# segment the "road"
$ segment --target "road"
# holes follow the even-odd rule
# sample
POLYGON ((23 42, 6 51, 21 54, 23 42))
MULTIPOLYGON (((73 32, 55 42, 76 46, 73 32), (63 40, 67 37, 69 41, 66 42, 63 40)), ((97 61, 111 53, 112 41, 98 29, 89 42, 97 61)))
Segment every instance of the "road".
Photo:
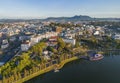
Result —
POLYGON ((4 56, 0 58, 0 66, 4 65, 4 64, 14 57, 20 50, 20 46, 16 48, 15 47, 11 47, 6 50, 4 50, 4 54, 1 56, 4 56))

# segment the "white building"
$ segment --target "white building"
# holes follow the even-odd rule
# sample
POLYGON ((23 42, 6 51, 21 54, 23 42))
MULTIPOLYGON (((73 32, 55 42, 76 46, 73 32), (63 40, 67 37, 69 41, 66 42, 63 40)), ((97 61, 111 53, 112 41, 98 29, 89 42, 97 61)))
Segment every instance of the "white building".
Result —
POLYGON ((8 47, 9 45, 8 41, 9 40, 6 39, 2 40, 1 50, 2 49, 4 49, 8 47))
POLYGON ((99 31, 95 31, 94 35, 100 35, 100 32, 99 31))
POLYGON ((76 39, 63 39, 63 41, 67 43, 71 43, 73 45, 77 44, 76 43, 76 39))
POLYGON ((30 41, 31 41, 31 46, 32 46, 37 43, 39 42, 39 41, 38 37, 32 37, 30 41))
POLYGON ((81 31, 80 30, 79 35, 83 35, 83 31, 81 31))
POLYGON ((65 35, 64 36, 69 39, 71 39, 75 37, 75 33, 65 33, 65 35))
POLYGON ((28 51, 29 47, 30 49, 31 43, 28 41, 24 42, 21 44, 21 51, 28 51))
POLYGON ((9 40, 5 39, 3 41, 2 39, 2 44, 5 44, 9 42, 7 41, 9 40))
POLYGON ((1 46, 1 50, 2 49, 8 48, 9 44, 7 42, 6 44, 2 44, 1 46))
POLYGON ((21 41, 32 38, 33 36, 34 38, 34 34, 27 34, 29 35, 19 36, 19 40, 21 41))
POLYGON ((120 34, 116 34, 116 36, 115 34, 113 38, 116 39, 120 40, 120 34))
POLYGON ((58 33, 56 32, 48 32, 45 34, 45 38, 49 38, 53 36, 58 36, 58 33))
POLYGON ((12 42, 16 40, 16 37, 11 37, 9 40, 12 42))

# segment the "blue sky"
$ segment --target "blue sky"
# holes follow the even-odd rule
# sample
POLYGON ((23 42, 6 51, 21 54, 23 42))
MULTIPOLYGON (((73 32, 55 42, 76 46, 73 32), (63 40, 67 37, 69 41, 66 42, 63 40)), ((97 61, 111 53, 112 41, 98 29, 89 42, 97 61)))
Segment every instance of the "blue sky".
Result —
POLYGON ((92 17, 120 17, 120 0, 0 0, 0 18, 38 18, 55 17, 68 16, 81 15, 88 15, 92 17))

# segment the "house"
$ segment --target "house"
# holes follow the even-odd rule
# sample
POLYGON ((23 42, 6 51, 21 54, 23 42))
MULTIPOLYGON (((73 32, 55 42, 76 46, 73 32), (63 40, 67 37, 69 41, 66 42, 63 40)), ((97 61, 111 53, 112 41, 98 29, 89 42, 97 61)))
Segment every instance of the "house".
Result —
POLYGON ((57 38, 59 37, 56 36, 52 36, 54 37, 50 37, 48 42, 48 46, 53 46, 53 47, 57 45, 57 38))
POLYGON ((64 37, 63 41, 67 43, 71 43, 73 45, 77 44, 76 43, 76 39, 65 39, 64 37))
POLYGON ((8 41, 9 40, 6 39, 2 40, 2 44, 8 43, 8 41))
POLYGON ((115 39, 116 39, 120 40, 120 34, 116 34, 112 37, 115 39))
POLYGON ((50 60, 49 51, 45 50, 47 51, 43 51, 44 59, 46 60, 50 60))
POLYGON ((48 41, 47 46, 51 46, 54 47, 59 43, 55 42, 49 42, 48 41))
POLYGON ((26 40, 28 41, 23 42, 21 45, 21 51, 28 51, 28 49, 29 49, 31 45, 30 41, 26 40))
POLYGON ((3 49, 8 48, 9 44, 7 43, 1 45, 1 49, 3 49))
POLYGON ((43 51, 43 55, 48 55, 48 51, 43 51))
POLYGON ((48 32, 45 34, 45 38, 49 38, 53 36, 58 36, 58 33, 56 32, 48 32))
POLYGON ((46 60, 50 60, 50 56, 46 55, 44 55, 44 59, 46 60))
POLYGON ((1 50, 2 49, 8 48, 9 44, 7 39, 6 39, 2 40, 1 50))
POLYGON ((95 35, 100 35, 100 32, 99 31, 95 31, 94 34, 95 35))
POLYGON ((58 36, 57 38, 57 36, 53 36, 49 38, 49 41, 52 42, 57 41, 58 36))
POLYGON ((37 43, 39 42, 39 41, 38 37, 33 37, 30 39, 31 45, 32 46, 37 43))
POLYGON ((62 32, 62 27, 56 27, 56 32, 58 33, 62 32))
POLYGON ((17 37, 13 36, 11 37, 10 37, 9 41, 13 42, 17 39, 15 38, 17 37))
POLYGON ((79 34, 80 36, 83 35, 83 31, 79 31, 79 34))
POLYGON ((71 39, 75 37, 75 33, 65 33, 64 36, 66 38, 71 39))
POLYGON ((38 34, 37 39, 38 37, 38 41, 40 41, 42 38, 41 34, 38 34))
POLYGON ((33 34, 25 34, 27 35, 19 36, 19 40, 22 41, 27 40, 25 39, 29 39, 35 35, 33 34))

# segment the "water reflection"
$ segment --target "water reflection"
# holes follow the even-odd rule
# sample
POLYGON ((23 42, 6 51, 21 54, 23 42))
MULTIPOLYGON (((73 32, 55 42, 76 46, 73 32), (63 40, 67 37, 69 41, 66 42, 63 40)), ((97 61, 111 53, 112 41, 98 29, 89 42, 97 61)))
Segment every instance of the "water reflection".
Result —
POLYGON ((41 75, 30 80, 25 83, 120 83, 120 78, 119 80, 120 74, 120 56, 112 55, 110 56, 105 56, 104 59, 103 59, 99 61, 92 61, 82 60, 78 60, 71 62, 67 64, 61 69, 59 73, 55 73, 52 71, 46 74, 41 75))

